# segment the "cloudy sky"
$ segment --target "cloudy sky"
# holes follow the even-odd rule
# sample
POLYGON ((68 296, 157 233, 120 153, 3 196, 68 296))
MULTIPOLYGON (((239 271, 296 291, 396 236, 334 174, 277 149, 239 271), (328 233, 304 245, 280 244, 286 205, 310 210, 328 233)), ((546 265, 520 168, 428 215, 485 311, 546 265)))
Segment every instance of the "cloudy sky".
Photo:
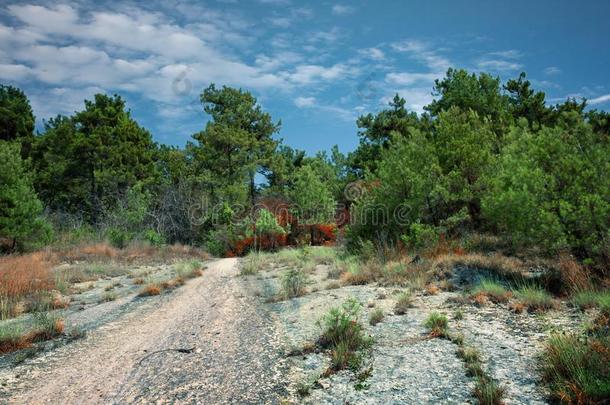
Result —
POLYGON ((432 82, 451 67, 490 72, 506 80, 525 70, 531 81, 555 103, 569 96, 586 97, 593 108, 610 109, 610 48, 607 41, 610 36, 610 2, 598 1, 390 1, 356 0, 346 1, 248 0, 120 2, 82 0, 70 3, 1 1, 0 10, 0 82, 21 87, 29 95, 40 127, 42 119, 83 108, 83 100, 98 92, 118 93, 126 99, 135 119, 151 131, 157 141, 183 146, 193 133, 202 129, 206 120, 197 97, 210 82, 242 87, 254 93, 265 109, 282 122, 281 136, 287 144, 312 152, 338 144, 343 151, 351 150, 357 143, 355 120, 360 113, 379 110, 396 91, 405 98, 410 109, 420 112, 431 99, 432 82))

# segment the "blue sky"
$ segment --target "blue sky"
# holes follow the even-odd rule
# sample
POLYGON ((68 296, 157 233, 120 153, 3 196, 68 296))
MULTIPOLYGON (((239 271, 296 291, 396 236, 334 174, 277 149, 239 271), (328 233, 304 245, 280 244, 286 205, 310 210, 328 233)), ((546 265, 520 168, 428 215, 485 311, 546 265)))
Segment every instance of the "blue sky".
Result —
POLYGON ((295 0, 204 1, 192 2, 170 0, 141 2, 81 1, 59 4, 54 1, 32 2, 2 2, 0 9, 0 82, 21 87, 30 97, 38 122, 59 113, 68 114, 82 108, 83 100, 98 92, 118 93, 126 99, 134 117, 152 132, 156 141, 183 146, 193 133, 202 129, 206 119, 198 100, 200 91, 211 82, 245 88, 254 93, 264 108, 283 123, 280 135, 288 145, 312 152, 327 149, 337 143, 342 151, 353 150, 358 141, 355 120, 361 113, 379 111, 396 92, 404 96, 410 109, 420 112, 431 99, 433 80, 444 75, 448 66, 489 72, 506 80, 524 70, 536 87, 547 92, 547 100, 556 103, 568 97, 587 97, 592 108, 610 108, 610 48, 607 41, 610 36, 610 2, 600 1, 376 1, 368 0, 299 2, 295 0))

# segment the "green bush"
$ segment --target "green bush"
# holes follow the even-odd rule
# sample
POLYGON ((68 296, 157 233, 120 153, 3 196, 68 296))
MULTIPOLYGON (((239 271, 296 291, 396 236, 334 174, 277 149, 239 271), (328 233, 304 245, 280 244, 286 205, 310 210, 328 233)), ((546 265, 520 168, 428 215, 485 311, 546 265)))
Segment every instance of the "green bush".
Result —
POLYGON ((401 236, 401 240, 407 245, 417 249, 421 249, 431 247, 438 243, 440 233, 438 228, 433 226, 419 223, 413 223, 409 228, 409 233, 401 236))
POLYGON ((305 286, 307 282, 307 278, 305 274, 302 270, 298 269, 290 269, 283 274, 281 281, 282 291, 285 297, 289 298, 293 298, 301 296, 305 294, 305 286))
POLYGON ((320 344, 326 348, 331 348, 332 352, 332 357, 331 362, 333 370, 338 370, 348 367, 357 368, 360 361, 361 351, 369 348, 372 343, 372 339, 365 334, 363 325, 359 321, 359 317, 363 308, 356 300, 352 298, 343 303, 342 307, 336 308, 332 308, 322 319, 318 321, 318 325, 322 328, 322 334, 320 340, 320 344))
POLYGON ((164 236, 152 229, 148 229, 143 233, 142 238, 151 245, 154 246, 160 246, 166 243, 164 236))
POLYGON ((124 230, 117 228, 110 228, 107 232, 107 237, 111 245, 116 248, 121 249, 125 248, 130 241, 131 241, 131 237, 130 233, 124 230))

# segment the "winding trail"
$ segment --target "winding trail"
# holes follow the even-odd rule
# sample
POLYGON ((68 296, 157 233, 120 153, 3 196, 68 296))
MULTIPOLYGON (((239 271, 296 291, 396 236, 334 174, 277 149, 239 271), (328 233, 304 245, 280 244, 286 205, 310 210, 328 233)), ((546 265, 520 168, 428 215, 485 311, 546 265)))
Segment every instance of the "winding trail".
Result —
POLYGON ((209 264, 202 277, 194 279, 167 296, 147 298, 148 302, 134 311, 93 331, 84 339, 65 346, 9 370, 0 370, 0 402, 20 404, 161 403, 278 403, 285 394, 284 365, 279 349, 282 344, 275 319, 246 291, 237 274, 237 259, 222 259, 209 264))

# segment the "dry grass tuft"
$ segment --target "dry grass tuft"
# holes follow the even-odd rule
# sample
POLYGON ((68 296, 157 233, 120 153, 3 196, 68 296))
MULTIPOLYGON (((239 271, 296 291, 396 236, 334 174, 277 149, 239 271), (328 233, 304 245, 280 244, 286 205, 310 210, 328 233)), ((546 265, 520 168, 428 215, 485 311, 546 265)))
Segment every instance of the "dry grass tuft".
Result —
POLYGON ((440 290, 438 286, 434 284, 428 284, 426 287, 425 291, 426 295, 436 295, 438 294, 440 290))
POLYGON ((144 289, 137 295, 141 297, 146 297, 160 295, 161 291, 161 287, 159 285, 155 284, 149 284, 144 287, 144 289))

